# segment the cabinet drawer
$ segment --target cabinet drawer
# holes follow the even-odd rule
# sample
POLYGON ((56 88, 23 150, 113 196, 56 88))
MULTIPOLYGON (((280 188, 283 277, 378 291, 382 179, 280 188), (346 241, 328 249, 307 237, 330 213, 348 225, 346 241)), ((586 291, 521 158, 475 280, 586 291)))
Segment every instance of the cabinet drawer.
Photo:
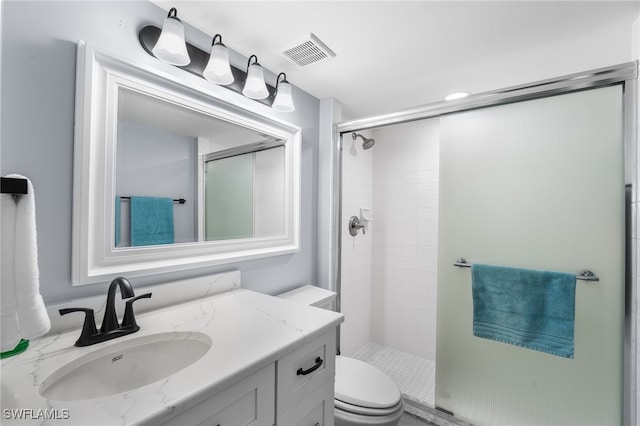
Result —
POLYGON ((278 426, 334 426, 334 381, 330 380, 317 389, 295 406, 281 416, 277 421, 278 426))
POLYGON ((271 364, 250 376, 234 384, 215 395, 182 412, 163 425, 171 425, 231 425, 235 426, 250 425, 273 425, 275 417, 275 402, 274 398, 275 378, 275 365, 271 364))
POLYGON ((333 383, 335 376, 335 328, 329 332, 317 338, 298 349, 286 355, 278 361, 278 387, 277 391, 278 399, 278 417, 301 401, 326 381, 333 383))

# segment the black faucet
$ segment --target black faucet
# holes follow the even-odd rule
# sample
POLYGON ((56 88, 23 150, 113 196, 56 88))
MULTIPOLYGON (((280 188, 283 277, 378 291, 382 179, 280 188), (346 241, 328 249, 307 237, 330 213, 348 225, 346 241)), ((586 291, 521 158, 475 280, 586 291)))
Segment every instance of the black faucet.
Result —
POLYGON ((116 287, 119 286, 122 299, 127 299, 135 296, 134 291, 129 281, 123 277, 116 277, 110 284, 107 295, 107 300, 102 324, 100 331, 103 333, 109 332, 115 330, 120 327, 118 321, 115 309, 115 295, 116 287))
POLYGON ((137 332, 140 329, 135 320, 132 306, 135 301, 142 298, 150 298, 152 294, 148 293, 136 297, 133 288, 127 279, 123 277, 118 277, 111 282, 108 290, 106 307, 102 325, 99 332, 96 327, 94 313, 93 309, 83 308, 74 308, 60 309, 59 312, 62 316, 72 312, 85 312, 85 318, 80 338, 75 342, 75 346, 87 346, 137 332), (122 299, 127 299, 123 321, 119 325, 115 309, 115 295, 116 287, 120 288, 122 299))

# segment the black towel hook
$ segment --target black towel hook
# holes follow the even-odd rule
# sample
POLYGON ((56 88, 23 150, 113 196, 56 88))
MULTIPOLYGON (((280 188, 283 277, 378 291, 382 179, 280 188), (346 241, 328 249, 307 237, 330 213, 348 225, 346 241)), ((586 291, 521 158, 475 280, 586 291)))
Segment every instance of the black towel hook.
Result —
POLYGON ((4 194, 23 195, 28 194, 28 184, 26 179, 15 178, 1 177, 0 186, 0 192, 4 194))

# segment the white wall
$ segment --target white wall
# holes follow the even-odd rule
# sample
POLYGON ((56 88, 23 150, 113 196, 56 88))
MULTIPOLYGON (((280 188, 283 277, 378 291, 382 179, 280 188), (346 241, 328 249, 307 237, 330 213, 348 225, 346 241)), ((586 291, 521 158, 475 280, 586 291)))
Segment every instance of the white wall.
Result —
POLYGON ((373 246, 371 339, 376 342, 435 362, 436 338, 438 220, 439 170, 439 119, 435 118, 376 129, 373 133, 376 143, 371 150, 373 154, 373 246))
POLYGON ((253 179, 254 191, 254 235, 262 237, 283 234, 285 225, 284 221, 285 185, 285 158, 284 147, 256 152, 254 156, 254 175, 253 179))
MULTIPOLYGON (((78 40, 84 40, 96 47, 116 54, 136 64, 176 72, 173 68, 146 54, 138 42, 138 30, 148 24, 160 25, 167 12, 147 1, 2 1, 1 45, 2 125, 0 132, 2 156, 0 166, 1 174, 19 173, 30 177, 35 187, 41 292, 47 304, 104 293, 105 284, 76 287, 71 286, 72 197, 73 146, 76 48, 78 40)), ((134 287, 235 269, 241 270, 243 287, 274 294, 304 283, 315 283, 317 276, 317 182, 319 100, 294 87, 296 112, 273 114, 302 128, 301 177, 301 250, 296 254, 133 279, 134 287)), ((206 50, 210 45, 212 36, 198 31, 186 24, 186 34, 190 42, 206 50)), ((231 51, 231 62, 239 67, 246 66, 246 58, 231 51)), ((275 74, 265 71, 265 77, 271 82, 275 82, 275 74)), ((198 78, 185 72, 185 81, 198 78)))
MULTIPOLYGON (((345 316, 345 321, 341 326, 341 352, 345 355, 351 355, 359 348, 370 341, 371 325, 371 298, 373 226, 363 235, 362 231, 355 237, 350 235, 348 225, 350 217, 354 215, 359 216, 360 208, 373 209, 373 150, 363 150, 361 140, 353 141, 350 134, 345 134, 343 138, 342 183, 342 213, 341 222, 342 228, 341 273, 341 311, 345 316)), ((367 137, 371 137, 371 132, 360 132, 367 137)))

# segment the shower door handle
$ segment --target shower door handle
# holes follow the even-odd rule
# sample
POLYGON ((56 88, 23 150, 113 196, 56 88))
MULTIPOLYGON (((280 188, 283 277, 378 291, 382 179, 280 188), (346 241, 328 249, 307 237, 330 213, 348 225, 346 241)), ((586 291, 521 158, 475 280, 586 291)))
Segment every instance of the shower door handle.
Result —
POLYGON ((359 218, 357 216, 353 216, 350 218, 349 225, 349 229, 350 235, 355 236, 357 235, 361 228, 364 236, 366 234, 365 230, 365 226, 361 223, 359 218))

